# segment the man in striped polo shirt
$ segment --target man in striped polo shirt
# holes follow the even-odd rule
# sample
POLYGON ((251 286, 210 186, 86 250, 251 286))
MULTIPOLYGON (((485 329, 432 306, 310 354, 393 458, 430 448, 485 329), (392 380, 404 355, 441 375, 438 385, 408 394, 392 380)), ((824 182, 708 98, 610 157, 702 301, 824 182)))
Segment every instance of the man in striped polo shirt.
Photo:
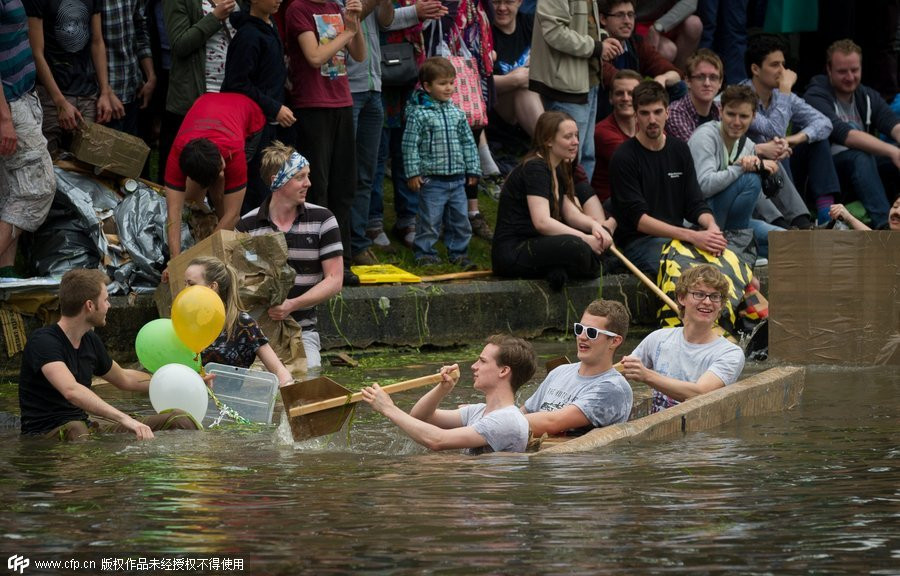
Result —
POLYGON ((46 141, 41 131, 43 116, 40 103, 34 91, 36 71, 27 31, 27 18, 21 0, 0 0, 0 80, 2 87, 0 94, 0 277, 15 276, 14 265, 19 233, 23 230, 33 232, 44 222, 54 197, 55 179, 46 141))
POLYGON ((260 172, 263 181, 270 184, 271 193, 258 208, 244 215, 236 226, 236 230, 256 235, 284 232, 288 248, 288 261, 297 273, 293 286, 284 302, 268 309, 269 318, 279 322, 292 315, 302 328, 302 338, 309 368, 317 368, 321 365, 319 336, 316 330, 315 306, 341 291, 344 277, 343 253, 340 231, 335 217, 327 208, 306 202, 307 192, 311 185, 309 178, 310 169, 307 160, 292 148, 277 141, 263 151, 260 172))

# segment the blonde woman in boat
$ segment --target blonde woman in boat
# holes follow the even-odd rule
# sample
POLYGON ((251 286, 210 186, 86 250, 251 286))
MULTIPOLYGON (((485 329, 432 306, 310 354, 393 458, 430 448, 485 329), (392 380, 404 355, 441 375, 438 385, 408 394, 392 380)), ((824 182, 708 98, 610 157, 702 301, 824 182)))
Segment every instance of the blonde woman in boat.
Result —
POLYGON ((630 381, 640 381, 653 388, 651 412, 658 412, 691 398, 733 383, 739 379, 745 361, 744 352, 713 329, 729 291, 729 281, 719 270, 707 263, 685 270, 677 282, 675 292, 683 327, 657 329, 645 338, 630 355, 623 357, 623 374, 630 381))

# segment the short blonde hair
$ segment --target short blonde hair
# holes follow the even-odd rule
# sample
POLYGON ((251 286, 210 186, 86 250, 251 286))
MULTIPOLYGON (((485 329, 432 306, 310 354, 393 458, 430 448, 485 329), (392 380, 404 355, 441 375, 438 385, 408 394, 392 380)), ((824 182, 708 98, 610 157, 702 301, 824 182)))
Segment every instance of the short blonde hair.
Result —
POLYGON ((264 183, 269 187, 273 179, 295 151, 294 148, 275 139, 271 144, 262 151, 262 155, 260 167, 260 175, 264 183))
POLYGON ((678 279, 675 288, 676 299, 679 306, 679 314, 683 313, 683 308, 680 303, 680 300, 686 297, 688 293, 700 283, 705 284, 720 294, 723 302, 727 299, 730 288, 730 284, 728 278, 717 268, 709 264, 700 264, 684 271, 678 279))

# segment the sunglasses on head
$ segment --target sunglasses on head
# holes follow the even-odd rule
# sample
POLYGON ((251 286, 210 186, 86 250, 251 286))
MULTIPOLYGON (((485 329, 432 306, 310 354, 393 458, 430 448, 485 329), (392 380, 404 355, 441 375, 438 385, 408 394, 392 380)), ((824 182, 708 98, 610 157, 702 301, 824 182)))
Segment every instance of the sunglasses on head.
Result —
POLYGON ((584 333, 586 333, 586 337, 590 340, 594 340, 601 334, 605 335, 612 338, 618 336, 618 334, 605 330, 589 326, 586 326, 580 323, 574 323, 574 332, 576 336, 580 336, 584 333))

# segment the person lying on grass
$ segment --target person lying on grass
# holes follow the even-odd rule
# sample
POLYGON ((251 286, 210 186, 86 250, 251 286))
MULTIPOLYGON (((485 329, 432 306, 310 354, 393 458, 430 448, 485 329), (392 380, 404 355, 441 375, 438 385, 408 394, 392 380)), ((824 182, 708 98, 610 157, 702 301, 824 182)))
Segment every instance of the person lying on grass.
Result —
POLYGON ((450 392, 458 381, 458 364, 441 368, 442 381, 420 399, 408 414, 393 404, 389 395, 377 384, 362 390, 364 400, 399 427, 416 442, 432 450, 465 449, 468 454, 475 455, 487 452, 525 452, 529 438, 529 424, 515 404, 515 393, 536 372, 536 357, 532 346, 527 341, 507 335, 494 335, 487 338, 485 347, 472 366, 474 388, 484 394, 485 403, 465 405, 455 410, 438 409, 438 405, 450 392))

